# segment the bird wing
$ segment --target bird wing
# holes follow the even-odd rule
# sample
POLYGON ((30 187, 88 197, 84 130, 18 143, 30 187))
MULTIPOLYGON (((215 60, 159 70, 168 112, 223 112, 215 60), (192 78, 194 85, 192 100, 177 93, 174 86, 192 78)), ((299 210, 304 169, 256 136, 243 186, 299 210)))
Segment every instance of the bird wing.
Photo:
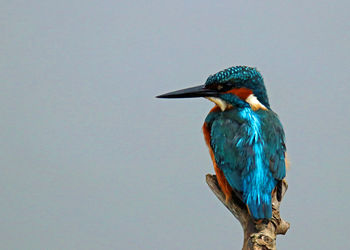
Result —
POLYGON ((286 153, 285 136, 283 128, 281 123, 276 113, 270 110, 268 111, 258 111, 262 121, 261 126, 262 131, 264 131, 263 135, 264 145, 264 150, 265 156, 269 161, 270 170, 274 178, 278 180, 282 180, 286 174, 286 166, 285 161, 286 153))
MULTIPOLYGON (((240 191, 242 190, 242 185, 240 177, 245 174, 244 172, 246 167, 249 163, 248 161, 254 157, 254 151, 252 145, 246 145, 243 147, 238 147, 241 138, 247 138, 246 130, 247 122, 242 119, 237 110, 232 110, 228 112, 216 112, 211 114, 206 121, 210 127, 210 134, 211 136, 210 143, 214 153, 216 161, 221 170, 224 172, 225 176, 232 187, 240 191)), ((285 141, 285 137, 282 125, 277 116, 273 111, 258 110, 257 113, 260 118, 261 124, 262 136, 264 143, 263 149, 265 159, 269 161, 267 164, 268 165, 273 177, 277 180, 281 180, 286 176, 285 156, 286 150, 285 141)))
POLYGON ((282 126, 276 114, 270 110, 267 111, 263 110, 255 112, 259 120, 260 129, 258 138, 256 142, 252 142, 252 135, 247 132, 252 129, 246 118, 245 120, 236 108, 230 111, 213 113, 205 120, 210 128, 210 144, 215 156, 215 160, 231 187, 243 193, 243 198, 255 218, 269 218, 272 216, 271 199, 271 193, 278 181, 283 179, 285 175, 285 153, 284 134, 282 126))
POLYGON ((215 156, 215 159, 218 166, 223 172, 227 180, 231 187, 239 191, 242 191, 242 182, 241 177, 247 157, 243 157, 242 154, 236 145, 238 141, 243 136, 244 129, 242 129, 244 122, 235 110, 231 110, 231 111, 211 113, 211 116, 208 116, 206 120, 210 127, 210 144, 215 156))

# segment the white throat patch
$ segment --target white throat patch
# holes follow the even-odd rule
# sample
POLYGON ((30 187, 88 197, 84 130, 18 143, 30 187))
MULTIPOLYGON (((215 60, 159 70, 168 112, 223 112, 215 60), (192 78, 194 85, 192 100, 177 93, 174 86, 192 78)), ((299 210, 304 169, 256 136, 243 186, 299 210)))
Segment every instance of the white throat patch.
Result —
MULTIPOLYGON (((255 95, 254 94, 250 94, 245 100, 250 106, 253 111, 259 110, 260 109, 267 110, 267 108, 261 103, 259 101, 255 95)), ((228 108, 232 108, 232 105, 221 99, 216 97, 207 97, 205 98, 215 103, 221 110, 221 111, 225 111, 228 108)))
POLYGON ((251 108, 251 109, 255 111, 260 109, 267 110, 267 108, 261 103, 259 101, 255 95, 253 94, 252 94, 248 96, 245 101, 250 104, 251 108))
POLYGON ((213 97, 207 97, 207 99, 215 103, 221 110, 221 111, 225 111, 228 107, 232 107, 232 105, 223 100, 219 98, 213 97))

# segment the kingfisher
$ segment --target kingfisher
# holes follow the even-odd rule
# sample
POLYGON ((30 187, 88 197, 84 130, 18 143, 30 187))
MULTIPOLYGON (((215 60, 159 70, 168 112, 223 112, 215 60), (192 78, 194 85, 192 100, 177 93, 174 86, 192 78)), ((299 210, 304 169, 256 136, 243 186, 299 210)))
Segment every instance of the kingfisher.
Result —
POLYGON ((227 202, 232 198, 233 192, 238 193, 241 199, 246 205, 251 216, 258 221, 272 218, 272 196, 276 193, 277 199, 281 201, 282 182, 286 174, 286 154, 285 137, 283 127, 276 113, 271 110, 262 74, 255 68, 246 66, 234 66, 221 71, 208 77, 205 83, 206 84, 171 92, 156 97, 161 98, 188 98, 203 97, 215 103, 206 118, 202 129, 213 163, 219 186, 224 194, 227 202))

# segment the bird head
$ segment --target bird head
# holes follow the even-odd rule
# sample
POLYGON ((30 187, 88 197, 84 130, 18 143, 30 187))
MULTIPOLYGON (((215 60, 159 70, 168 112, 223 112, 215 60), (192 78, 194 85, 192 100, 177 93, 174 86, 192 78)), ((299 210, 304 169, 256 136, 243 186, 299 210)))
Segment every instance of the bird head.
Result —
POLYGON ((255 109, 263 108, 264 109, 269 109, 269 103, 263 79, 260 73, 255 68, 244 66, 236 66, 224 70, 208 77, 204 85, 202 85, 171 92, 156 97, 161 98, 185 98, 204 97, 212 101, 224 111, 227 108, 231 106, 240 106, 249 105, 255 109))

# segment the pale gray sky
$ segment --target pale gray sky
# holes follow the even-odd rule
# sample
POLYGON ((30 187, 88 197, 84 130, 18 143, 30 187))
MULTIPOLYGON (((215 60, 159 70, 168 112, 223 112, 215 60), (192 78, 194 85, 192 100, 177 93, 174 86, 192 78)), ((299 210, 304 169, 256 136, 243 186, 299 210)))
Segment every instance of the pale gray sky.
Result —
POLYGON ((349 96, 350 42, 349 1, 116 1, 2 1, 0 13, 0 142, 0 249, 240 249, 243 238, 240 225, 212 194, 205 182, 205 173, 214 173, 201 131, 201 125, 212 104, 205 100, 160 100, 153 97, 165 92, 203 83, 208 75, 234 65, 256 66, 264 76, 272 107, 279 115, 285 127, 288 150, 292 164, 288 177, 290 187, 282 205, 281 215, 292 224, 287 235, 278 237, 278 249, 346 249, 349 223, 350 127, 349 96))

